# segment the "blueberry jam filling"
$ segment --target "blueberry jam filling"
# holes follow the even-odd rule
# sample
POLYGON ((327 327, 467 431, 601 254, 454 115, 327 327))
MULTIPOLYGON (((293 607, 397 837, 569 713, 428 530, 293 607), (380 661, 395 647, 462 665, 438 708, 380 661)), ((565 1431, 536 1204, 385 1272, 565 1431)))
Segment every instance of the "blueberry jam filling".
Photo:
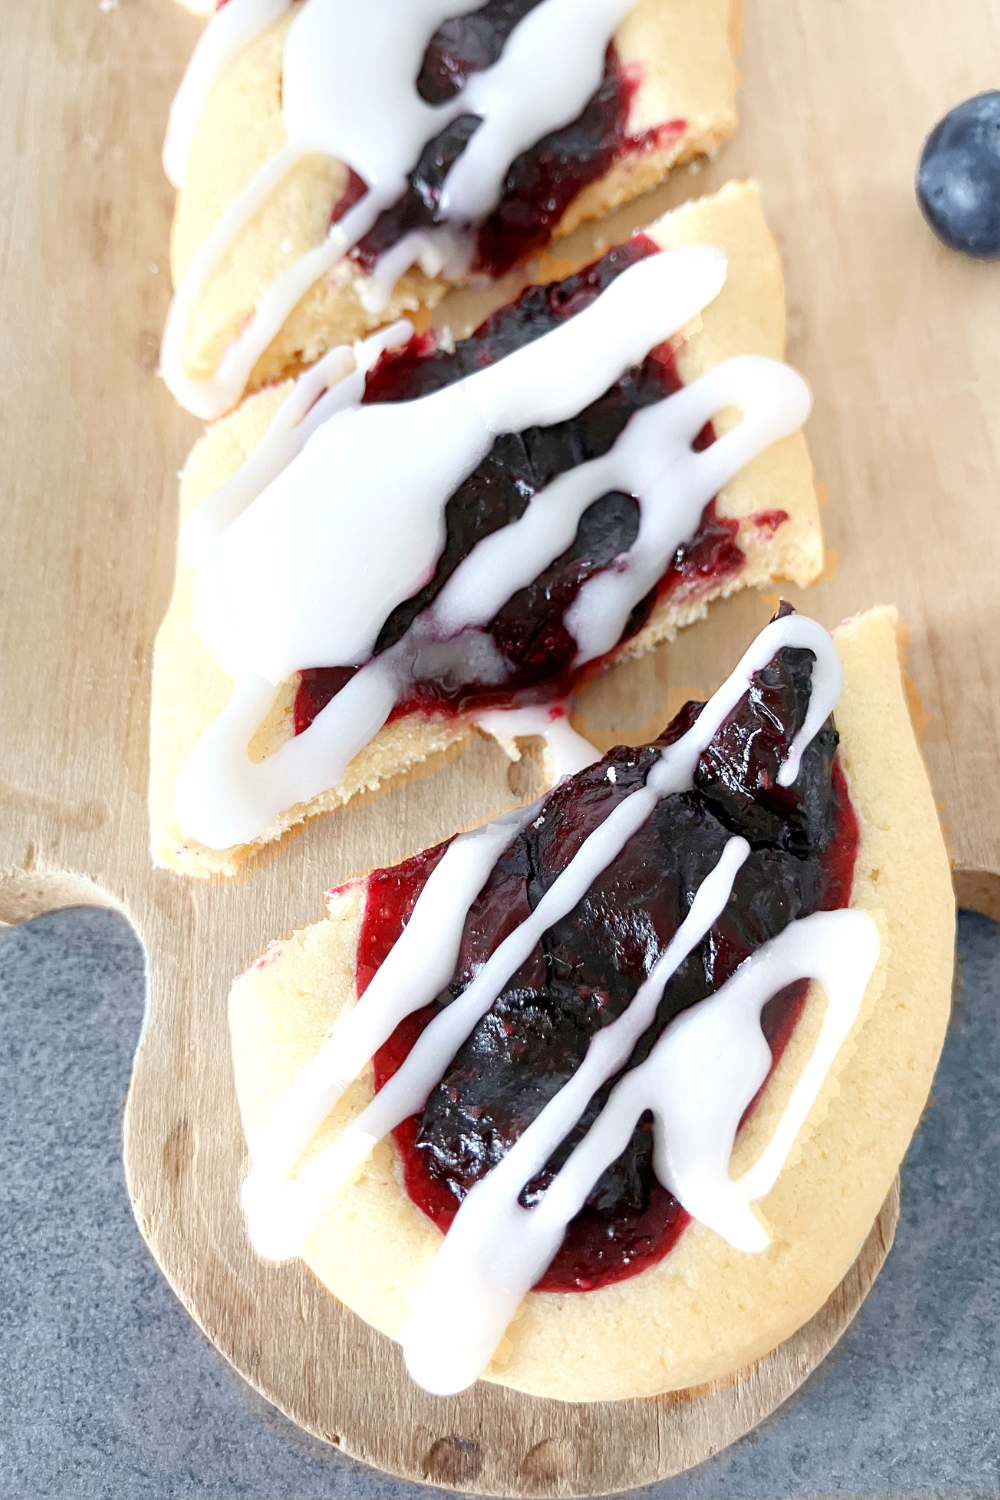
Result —
MULTIPOLYGON (((668 1020, 718 989, 745 958, 799 917, 848 904, 859 832, 836 751, 839 737, 830 719, 804 755, 799 778, 787 791, 777 785, 777 771, 807 711, 813 654, 787 647, 760 673, 699 760, 693 792, 661 798, 654 812, 572 912, 551 928, 452 1061, 422 1113, 404 1122, 394 1134, 409 1197, 444 1231, 467 1191, 489 1171, 578 1067, 593 1034, 619 1017, 690 909, 691 900, 734 834, 748 838, 752 852, 739 872, 724 913, 667 985, 655 1022, 640 1042, 627 1067, 643 1061, 668 1020)), ((655 744, 637 749, 620 747, 549 794, 536 821, 504 853, 469 911, 455 976, 435 1002, 404 1021, 374 1059, 377 1089, 399 1068, 424 1027, 461 993, 505 936, 528 916, 592 831, 624 797, 644 782, 657 753, 694 723, 702 705, 689 703, 655 744)), ((586 1290, 623 1279, 662 1259, 679 1237, 689 1217, 653 1174, 650 1120, 641 1119, 625 1152, 599 1179, 541 1283, 543 1291, 586 1290)), ((362 992, 404 926, 445 845, 371 877, 357 956, 357 991, 362 992)), ((776 1065, 802 1011, 806 986, 799 983, 776 995, 765 1008, 761 1023, 776 1065)), ((579 1125, 521 1196, 526 1207, 538 1202, 556 1170, 595 1119, 616 1080, 611 1080, 595 1097, 579 1125)))
POLYGON ((555 283, 529 286, 517 299, 500 307, 453 349, 438 348, 433 330, 414 338, 404 347, 385 351, 367 377, 364 402, 411 401, 431 393, 491 365, 531 343, 591 306, 620 274, 659 250, 657 243, 640 232, 579 271, 555 283))
MULTIPOLYGON (((560 423, 499 436, 486 456, 449 499, 445 509, 446 541, 432 577, 424 587, 392 609, 377 638, 375 655, 398 643, 420 613, 430 606, 478 541, 521 517, 533 496, 565 471, 607 453, 634 413, 678 391, 681 385, 672 348, 664 343, 577 416, 560 423)), ((530 585, 514 594, 485 629, 507 666, 503 683, 425 678, 415 683, 392 717, 416 711, 461 713, 518 700, 564 696, 601 668, 601 662, 575 667, 576 645, 563 621, 582 584, 629 548, 638 530, 639 508, 634 496, 614 492, 598 498, 582 516, 573 544, 530 585)), ((554 284, 533 287, 489 317, 472 335, 451 349, 437 348, 433 332, 415 337, 403 349, 386 352, 367 377, 364 402, 410 401, 426 395, 491 364, 540 337, 589 306, 618 275, 659 248, 650 238, 639 234, 582 271, 554 284)), ((621 641, 641 631, 657 601, 668 596, 687 601, 737 575, 746 560, 736 541, 738 522, 718 517, 711 501, 694 535, 681 545, 657 587, 638 604, 626 624, 621 641)), ((358 669, 333 666, 304 671, 294 706, 294 733, 301 733, 358 669)), ((710 422, 693 444, 701 450, 715 439, 710 422)), ((765 514, 767 529, 787 518, 781 511, 765 514)))
MULTIPOLYGON (((471 271, 497 277, 546 246, 570 204, 586 186, 605 175, 617 157, 629 150, 640 151, 682 134, 685 123, 679 120, 641 137, 628 136, 627 125, 636 79, 622 67, 612 43, 608 48, 602 81, 577 118, 541 139, 510 163, 496 208, 478 228, 471 271)), ((512 31, 540 0, 491 0, 474 12, 446 20, 428 43, 417 80, 417 92, 429 104, 443 104, 457 95, 471 74, 496 64, 512 31)), ((461 115, 425 145, 401 198, 385 211, 350 254, 369 273, 379 258, 408 233, 441 224, 441 191, 446 177, 482 120, 475 114, 461 115)), ((342 199, 333 218, 344 211, 342 199)))
POLYGON ((574 122, 547 135, 515 159, 506 174, 498 205, 479 228, 472 271, 496 277, 545 247, 572 202, 589 184, 602 178, 630 144, 627 132, 628 117, 635 84, 622 68, 613 44, 608 47, 604 76, 597 90, 574 122))
POLYGON ((489 0, 482 8, 464 15, 447 19, 433 36, 426 50, 417 82, 417 91, 422 99, 433 105, 443 104, 458 94, 471 74, 487 69, 499 60, 506 41, 518 23, 539 4, 541 0, 489 0))

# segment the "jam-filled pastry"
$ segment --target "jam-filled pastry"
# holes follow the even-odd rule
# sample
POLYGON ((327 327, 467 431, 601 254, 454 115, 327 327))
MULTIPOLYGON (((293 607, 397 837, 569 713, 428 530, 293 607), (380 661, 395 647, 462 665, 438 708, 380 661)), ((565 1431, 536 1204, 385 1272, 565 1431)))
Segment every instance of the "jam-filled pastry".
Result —
POLYGON ((250 1240, 265 1259, 301 1257, 335 1295, 402 1346, 411 1377, 435 1394, 451 1394, 483 1376, 534 1394, 575 1401, 647 1396, 723 1378, 772 1350, 817 1312, 848 1270, 878 1213, 925 1103, 949 1014, 954 918, 948 858, 901 682, 895 610, 879 608, 827 632, 783 606, 708 704, 689 704, 653 745, 617 749, 559 784, 536 805, 331 892, 327 919, 275 943, 236 981, 229 1000, 235 1076, 251 1161, 242 1194, 250 1240))
POLYGON ((784 315, 780 266, 753 185, 732 185, 714 198, 683 207, 563 282, 529 290, 456 346, 410 335, 408 323, 351 350, 335 350, 297 382, 256 395, 205 434, 183 473, 181 550, 175 594, 158 639, 154 665, 151 760, 152 845, 155 861, 193 875, 231 874, 250 851, 469 737, 477 725, 516 756, 516 735, 544 733, 551 745, 553 776, 582 752, 559 704, 617 655, 644 651, 705 611, 708 599, 779 577, 808 584, 822 569, 822 542, 811 467, 801 428, 810 400, 803 379, 782 363, 784 315))
POLYGON ((440 0, 380 0, 377 6, 339 0, 226 0, 211 18, 172 106, 163 164, 180 191, 171 250, 176 293, 163 344, 161 371, 180 403, 202 418, 218 417, 244 393, 293 372, 331 348, 435 302, 454 282, 498 276, 534 256, 557 236, 652 187, 677 163, 715 148, 734 131, 741 6, 734 0, 440 0))

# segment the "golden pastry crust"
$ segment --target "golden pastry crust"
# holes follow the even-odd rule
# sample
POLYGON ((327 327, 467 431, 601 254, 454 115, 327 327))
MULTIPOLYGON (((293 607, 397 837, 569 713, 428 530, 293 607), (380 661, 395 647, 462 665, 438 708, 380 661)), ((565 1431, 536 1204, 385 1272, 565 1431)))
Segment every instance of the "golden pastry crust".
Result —
MULTIPOLYGON (((486 1378, 532 1394, 573 1401, 644 1397, 724 1378, 769 1352, 813 1316, 847 1273, 879 1212, 927 1098, 950 1011, 954 913, 949 864, 928 778, 911 725, 900 671, 895 610, 881 607, 844 624, 834 634, 846 678, 837 716, 843 763, 862 833, 850 905, 873 913, 882 933, 882 954, 859 1016, 772 1192, 759 1205, 774 1238, 764 1254, 739 1253, 701 1224, 691 1223, 666 1259, 630 1280, 589 1293, 529 1294, 486 1378)), ((252 1139, 295 1074, 316 1053, 341 1010, 354 1002, 354 959, 365 888, 358 882, 331 895, 328 918, 274 945, 235 982, 229 1001, 236 1082, 246 1136, 252 1139)), ((327 1211, 303 1249, 305 1262, 332 1292, 377 1328, 396 1338, 405 1319, 410 1288, 440 1241, 440 1233, 408 1199, 399 1184, 393 1146, 383 1140, 360 1176, 327 1211)), ((760 1106, 738 1141, 734 1170, 741 1171, 759 1154, 802 1066, 822 1014, 822 998, 814 992, 760 1106)), ((326 1125, 314 1149, 320 1150, 371 1097, 371 1076, 359 1079, 326 1125)))
MULTIPOLYGON (((341 783, 310 802, 287 810, 255 844, 216 852, 182 836, 174 810, 174 789, 178 773, 197 742, 228 702, 233 682, 208 653, 194 628, 191 606, 195 570, 180 557, 173 598, 157 639, 153 675, 150 788, 152 853, 156 862, 192 876, 232 875, 252 851, 313 817, 331 811, 467 741, 475 731, 468 719, 408 715, 383 729, 353 761, 341 783)), ((720 244, 730 261, 724 289, 687 332, 676 357, 680 374, 688 382, 734 354, 783 355, 786 326, 780 259, 763 217, 758 189, 754 183, 730 183, 717 194, 667 213, 647 232, 665 248, 687 243, 720 244)), ((811 462, 802 432, 769 447, 719 493, 718 515, 740 521, 736 539, 747 560, 739 574, 695 598, 669 597, 656 608, 646 626, 619 654, 640 654, 705 614, 710 600, 745 588, 787 579, 803 587, 816 580, 823 566, 823 544, 811 462), (754 516, 780 509, 789 517, 775 531, 756 525, 754 516)), ((180 485, 183 517, 235 472, 254 449, 291 387, 284 385, 254 395, 232 414, 209 427, 189 457, 180 485)), ((252 748, 262 757, 288 737, 293 690, 285 688, 252 748)))
MULTIPOLYGON (((559 235, 656 185, 672 166, 717 148, 737 128, 734 101, 739 76, 732 60, 739 49, 742 7, 738 0, 640 0, 616 33, 615 42, 624 65, 639 69, 642 80, 632 99, 629 134, 639 135, 676 120, 686 121, 683 132, 665 134, 664 142, 625 156, 572 202, 558 228, 559 235)), ((295 13, 290 11, 234 60, 207 98, 193 135, 184 187, 178 199, 172 243, 172 271, 178 283, 223 212, 287 140, 281 112, 281 77, 284 40, 295 13)), ((315 156, 302 161, 247 228, 218 269, 192 315, 185 357, 186 372, 195 379, 211 374, 268 285, 325 236, 332 210, 347 184, 347 168, 333 159, 315 156)), ((317 359, 332 345, 350 341, 421 306, 433 307, 450 284, 412 269, 401 279, 387 308, 378 316, 364 312, 355 290, 359 272, 347 261, 310 290, 257 363, 247 387, 253 391, 317 359)))

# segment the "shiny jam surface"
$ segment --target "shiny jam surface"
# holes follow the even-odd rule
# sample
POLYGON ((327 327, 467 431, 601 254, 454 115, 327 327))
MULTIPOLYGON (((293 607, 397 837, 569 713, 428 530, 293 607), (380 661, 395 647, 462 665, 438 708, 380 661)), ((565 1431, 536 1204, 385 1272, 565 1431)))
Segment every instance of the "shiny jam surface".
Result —
MULTIPOLYGON (((640 136, 628 135, 628 117, 639 78, 622 66, 612 43, 608 48, 602 82, 576 119, 539 140, 511 163, 502 187, 499 204, 478 229, 472 267, 473 273, 497 277, 546 246, 572 201, 587 186, 606 174, 617 157, 666 145, 683 135, 685 120, 674 120, 640 136)), ((499 58, 511 31, 540 0, 490 0, 474 12, 446 20, 428 44, 417 81, 418 94, 429 104, 441 104, 454 97, 472 73, 491 67, 499 58)), ((408 234, 440 223, 440 199, 446 177, 480 123, 479 116, 465 113, 425 144, 402 197, 382 214, 351 254, 367 272, 372 270, 379 257, 408 234)), ((334 220, 344 212, 343 199, 334 209, 334 220)))
MULTIPOLYGON (((399 641, 419 613, 433 603, 453 573, 479 540, 523 515, 533 495, 566 470, 607 453, 635 412, 679 390, 681 383, 672 346, 663 343, 582 412, 562 423, 499 436, 489 453, 446 502, 446 543, 429 584, 393 609, 377 638, 376 655, 399 641)), ((578 648, 563 621, 582 584, 629 548, 638 530, 639 504, 631 495, 615 491, 598 499, 584 512, 573 544, 529 585, 512 596, 486 628, 509 669, 503 684, 422 679, 394 709, 393 718, 415 712, 457 714, 483 708, 564 697, 598 672, 602 662, 573 667, 578 648)), ((366 378, 365 403, 415 400, 502 359, 586 308, 628 267, 658 250, 656 243, 641 233, 574 275, 549 285, 529 287, 517 300, 497 310, 469 337, 450 349, 437 347, 433 331, 413 338, 403 349, 387 351, 366 378)), ((643 628, 655 604, 669 596, 685 603, 739 573, 746 558, 736 542, 738 522, 718 517, 713 501, 705 509, 696 532, 678 550, 660 582, 635 608, 620 638, 626 640, 643 628)), ((294 733, 301 733, 357 668, 325 667, 304 671, 294 706, 294 733)), ((771 510, 755 520, 770 531, 785 518, 785 512, 771 510)), ((710 422, 694 443, 702 449, 715 439, 710 422)))
MULTIPOLYGON (((808 708, 812 653, 787 647, 756 678, 700 759, 693 791, 661 799, 654 812, 571 913, 551 928, 453 1059, 423 1111, 402 1124, 394 1134, 408 1196, 444 1231, 465 1194, 496 1162, 580 1064, 593 1033, 620 1016, 684 917, 695 892, 734 833, 746 837, 752 846, 723 914, 667 986, 653 1026, 639 1044, 628 1066, 641 1062, 670 1018, 717 990, 745 958, 798 917, 848 904, 859 832, 836 751, 837 733, 830 720, 804 755, 799 780, 788 790, 777 786, 777 769, 808 708)), ((548 794, 534 823, 506 850, 470 909, 454 978, 435 1002, 405 1020, 375 1057, 375 1087, 381 1088, 402 1063, 425 1025, 458 995, 505 935, 528 915, 588 836, 617 803, 644 781, 659 749, 684 733, 702 707, 691 703, 653 746, 618 749, 548 794)), ((625 1152, 601 1177, 541 1282, 541 1291, 587 1290, 629 1277, 666 1255, 689 1218, 654 1176, 649 1118, 640 1121, 625 1152)), ((445 845, 371 877, 357 956, 357 986, 360 994, 396 940, 445 845)), ((803 1009, 806 987, 800 983, 776 995, 763 1010, 762 1023, 775 1067, 803 1009)), ((538 1201, 556 1170, 595 1119, 615 1079, 595 1096, 578 1127, 521 1196, 526 1207, 538 1201)))

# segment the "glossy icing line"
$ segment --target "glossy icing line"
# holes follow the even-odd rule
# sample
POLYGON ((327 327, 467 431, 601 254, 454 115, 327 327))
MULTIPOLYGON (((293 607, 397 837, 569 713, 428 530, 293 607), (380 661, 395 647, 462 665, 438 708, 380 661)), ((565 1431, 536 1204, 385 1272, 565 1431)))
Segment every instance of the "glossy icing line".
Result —
MULTIPOLYGON (((382 0, 375 6, 344 6, 340 0, 305 0, 287 35, 282 74, 282 107, 288 142, 228 207, 177 288, 160 351, 164 381, 183 406, 207 419, 220 415, 238 400, 256 363, 305 293, 366 235, 382 211, 401 198, 422 146, 460 116, 476 116, 481 122, 444 180, 439 207, 445 222, 406 238, 389 251, 387 271, 374 277, 364 296, 369 312, 381 311, 402 271, 418 261, 428 275, 459 275, 468 264, 473 243, 467 231, 496 205, 509 164, 530 145, 575 118, 600 81, 608 42, 634 0, 543 0, 516 24, 494 66, 471 74, 455 96, 439 106, 425 103, 414 86, 426 45, 442 21, 474 9, 480 0, 382 0), (192 311, 239 234, 302 158, 321 153, 345 162, 368 186, 365 195, 329 231, 326 238, 267 288, 250 319, 209 377, 192 377, 185 368, 185 350, 192 311)), ((285 9, 279 0, 243 0, 235 22, 226 23, 232 1, 212 19, 177 101, 167 148, 170 172, 179 173, 208 81, 237 36, 250 33, 258 14, 285 9)))
POLYGON ((371 659, 378 632, 392 608, 424 586, 442 549, 446 500, 500 433, 558 421, 580 410, 705 305, 721 286, 725 261, 707 247, 689 247, 648 257, 627 269, 587 310, 496 364, 417 401, 344 409, 318 427, 292 462, 218 538, 199 573, 194 592, 195 620, 206 646, 237 682, 233 698, 180 771, 175 799, 182 832, 215 849, 252 841, 267 831, 281 813, 335 785, 414 681, 436 676, 503 684, 507 668, 484 624, 510 596, 535 578, 573 539, 581 514, 592 501, 616 487, 638 494, 642 522, 635 543, 616 563, 608 586, 585 585, 571 613, 581 661, 603 653, 619 638, 628 612, 662 573, 714 494, 755 454, 802 425, 810 398, 802 378, 778 362, 751 356, 728 361, 681 391, 636 414, 608 453, 561 476, 533 498, 522 518, 477 544, 399 642, 371 659), (250 763, 246 748, 266 708, 267 688, 314 664, 360 665, 360 670, 301 733, 262 762, 250 763), (709 448, 694 453, 690 445, 707 420, 732 403, 743 408, 743 421, 709 448))
MULTIPOLYGON (((420 894, 409 922, 357 1004, 339 1020, 327 1042, 298 1074, 253 1142, 253 1169, 244 1186, 244 1207, 257 1218, 253 1205, 261 1201, 266 1215, 275 1194, 282 1195, 285 1180, 337 1101, 405 1017, 432 1001, 446 985, 455 967, 468 909, 503 851, 537 813, 537 807, 513 811, 451 842, 420 894)), ((257 1247, 272 1258, 283 1258, 288 1225, 274 1226, 257 1247)))
MULTIPOLYGON (((501 942, 464 991, 426 1027, 398 1071, 328 1147, 291 1179, 291 1166, 306 1150, 301 1137, 269 1123, 251 1145, 252 1168, 243 1190, 249 1234, 259 1253, 277 1260, 296 1254, 318 1216, 363 1164, 376 1142, 422 1107, 450 1061, 545 932, 555 922, 567 915, 650 815, 660 797, 691 789, 698 758, 749 687, 751 678, 786 645, 810 648, 816 657, 808 711, 778 777, 783 785, 795 780, 802 753, 838 702, 842 681, 839 658, 830 636, 816 622, 793 615, 772 622, 758 637, 686 734, 662 752, 643 785, 618 804, 583 844, 528 917, 501 942)), ((407 981, 394 970, 391 983, 387 979, 365 1011, 368 1038, 390 1033, 407 981)), ((450 914, 439 917, 434 901, 423 902, 423 894, 407 926, 409 961, 436 948, 438 920, 449 931, 450 914)), ((295 1102, 297 1080, 280 1100, 272 1119, 313 1118, 308 1105, 295 1102)), ((464 896, 466 912, 482 884, 477 865, 464 896)), ((353 1051, 349 1068, 338 1069, 341 1076, 361 1065, 353 1051)), ((326 1077, 335 1069, 333 1050, 327 1054, 326 1077)), ((729 860, 745 856, 736 840, 729 860)), ((427 1002, 422 989, 415 1007, 427 1002)), ((322 1087, 314 1075, 309 1087, 322 1087)))
POLYGON ((594 1126, 547 1189, 541 1204, 527 1211, 518 1202, 525 1185, 544 1168, 559 1145, 578 1123, 596 1091, 626 1064, 642 1034, 651 1026, 666 983, 715 923, 729 900, 735 876, 750 850, 743 838, 732 838, 717 865, 700 886, 689 913, 622 1015, 592 1037, 585 1056, 576 1072, 539 1113, 499 1163, 469 1191, 413 1299, 402 1337, 404 1355, 411 1378, 435 1395, 462 1390, 482 1374, 520 1302, 545 1271, 559 1247, 569 1223, 582 1206, 603 1168, 623 1150, 639 1116, 615 1107, 622 1086, 615 1090, 594 1126), (595 1134, 607 1136, 607 1120, 618 1124, 619 1113, 629 1114, 628 1136, 591 1178, 596 1152, 587 1146, 595 1134))
MULTIPOLYGON (((178 190, 183 185, 188 154, 197 118, 212 87, 233 59, 290 8, 294 0, 230 0, 215 12, 196 46, 169 111, 168 126, 163 148, 163 166, 168 179, 178 190)), ((186 0, 190 8, 207 15, 214 9, 214 0, 203 0, 196 5, 186 0)))
POLYGON ((801 377, 780 362, 749 355, 732 358, 669 397, 635 414, 607 454, 560 475, 532 501, 522 517, 484 539, 475 550, 475 563, 458 568, 432 607, 437 628, 447 633, 489 622, 507 600, 571 545, 584 511, 598 497, 616 490, 639 497, 641 526, 633 546, 610 567, 584 583, 564 619, 578 645, 577 665, 608 653, 620 639, 632 609, 660 579, 679 545, 694 532, 706 504, 752 457, 802 425, 809 411, 809 394, 801 377), (728 406, 740 407, 742 422, 704 450, 693 450, 692 442, 705 423, 728 406))
POLYGON ((435 1395, 453 1395, 481 1377, 523 1297, 542 1276, 601 1173, 626 1149, 638 1119, 648 1110, 653 1114, 655 1172, 689 1214, 744 1252, 765 1251, 771 1238, 749 1203, 769 1193, 834 1061, 856 1018, 879 953, 879 932, 869 913, 847 910, 816 913, 795 922, 745 961, 721 989, 671 1020, 646 1060, 619 1081, 597 1119, 533 1209, 520 1206, 519 1195, 581 1116, 594 1091, 618 1070, 653 1014, 666 980, 708 930, 728 899, 736 869, 749 850, 744 840, 734 839, 698 892, 690 914, 621 1018, 592 1039, 582 1066, 515 1143, 503 1160, 469 1191, 414 1297, 401 1340, 410 1377, 435 1395), (821 1033, 769 1143, 753 1168, 734 1181, 728 1165, 741 1119, 770 1070, 772 1054, 759 1025, 763 1005, 784 987, 805 977, 820 982, 828 1002, 821 1033))
POLYGON ((522 737, 537 737, 543 739, 550 785, 554 785, 567 776, 571 776, 600 759, 600 755, 592 743, 573 729, 570 723, 570 705, 565 702, 518 709, 485 711, 476 717, 476 726, 503 746, 522 737))
POLYGON ((582 1206, 602 1170, 625 1147, 638 1117, 615 1106, 622 1086, 615 1090, 595 1125, 548 1188, 541 1204, 527 1211, 518 1202, 525 1185, 545 1168, 557 1147, 576 1126, 595 1093, 626 1064, 641 1036, 653 1022, 665 985, 721 915, 729 899, 736 874, 750 852, 746 839, 732 838, 717 865, 700 886, 691 909, 621 1017, 592 1036, 585 1057, 575 1073, 539 1113, 499 1163, 467 1195, 414 1297, 401 1340, 408 1369, 416 1382, 437 1395, 461 1390, 481 1375, 524 1296, 540 1278, 557 1251, 569 1223, 582 1206), (591 1178, 597 1152, 587 1146, 596 1133, 607 1135, 609 1120, 617 1124, 620 1113, 629 1115, 627 1139, 591 1178), (502 1243, 504 1255, 490 1254, 502 1243), (452 1296, 443 1295, 450 1279, 452 1296))
POLYGON ((234 475, 190 513, 181 528, 179 543, 183 555, 197 567, 205 561, 215 542, 301 451, 313 431, 337 412, 359 404, 364 393, 365 377, 384 351, 407 343, 413 334, 413 324, 404 319, 352 346, 337 346, 300 376, 253 453, 234 475))

